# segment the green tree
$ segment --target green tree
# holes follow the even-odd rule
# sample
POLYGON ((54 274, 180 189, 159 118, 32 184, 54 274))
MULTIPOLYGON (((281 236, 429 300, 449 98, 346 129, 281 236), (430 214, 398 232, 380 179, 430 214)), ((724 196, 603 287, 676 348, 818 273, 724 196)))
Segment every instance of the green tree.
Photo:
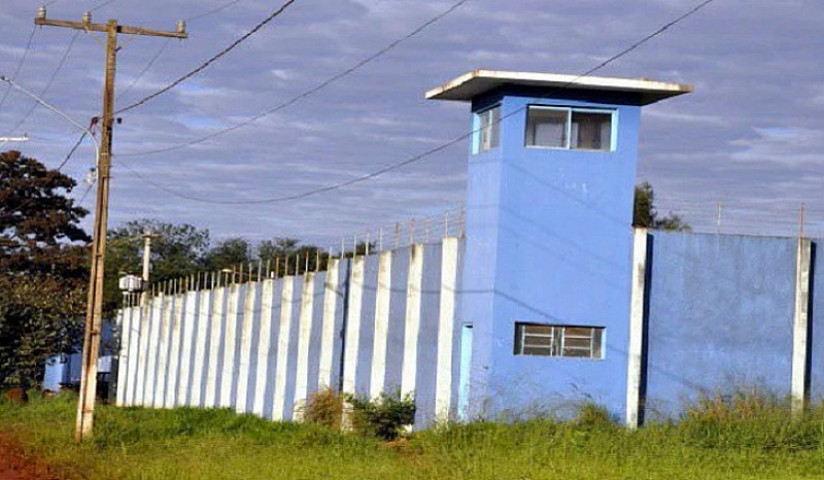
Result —
POLYGON ((88 271, 86 257, 88 236, 78 224, 88 211, 76 206, 68 195, 77 184, 74 180, 56 170, 48 169, 36 159, 25 157, 16 151, 0 152, 0 385, 12 383, 28 387, 38 383, 46 359, 54 354, 73 351, 81 339, 88 271))
POLYGON ((294 256, 299 250, 300 241, 297 239, 286 237, 277 237, 272 240, 268 240, 260 242, 257 247, 257 257, 262 260, 275 259, 273 258, 294 256))
POLYGON ((86 303, 86 290, 76 285, 68 288, 62 279, 43 275, 12 277, 3 274, 0 278, 0 351, 0 385, 16 385, 27 389, 40 383, 46 359, 60 353, 72 353, 77 351, 82 341, 84 311, 86 303))
POLYGON ((680 216, 672 213, 664 217, 660 217, 654 202, 655 200, 655 194, 652 186, 649 182, 645 181, 635 187, 633 226, 641 228, 646 228, 671 231, 688 231, 692 229, 680 216))
POLYGON ((241 237, 232 237, 220 242, 214 247, 207 252, 204 263, 206 268, 213 271, 225 269, 231 269, 240 266, 244 268, 253 261, 252 251, 252 247, 249 241, 241 237))

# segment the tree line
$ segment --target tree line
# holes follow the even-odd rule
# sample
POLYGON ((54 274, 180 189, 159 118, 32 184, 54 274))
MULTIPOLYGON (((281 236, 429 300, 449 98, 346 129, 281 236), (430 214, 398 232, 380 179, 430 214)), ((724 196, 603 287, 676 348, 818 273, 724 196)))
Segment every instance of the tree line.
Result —
MULTIPOLYGON (((78 205, 70 194, 78 184, 72 178, 16 151, 0 152, 0 388, 11 385, 27 388, 37 386, 42 379, 44 361, 56 354, 76 352, 82 342, 89 272, 89 236, 79 224, 89 212, 78 205)), ((151 257, 151 278, 154 283, 185 277, 204 271, 217 271, 274 259, 293 259, 294 263, 277 263, 276 275, 326 269, 329 254, 315 245, 303 245, 299 239, 278 237, 255 244, 242 237, 233 237, 212 244, 208 230, 188 224, 174 224, 151 219, 129 221, 108 231, 104 293, 105 312, 111 317, 120 304, 122 295, 118 287, 118 278, 124 273, 140 275, 142 268, 142 235, 148 232, 153 234, 151 257)), ((648 182, 636 186, 634 224, 640 227, 673 230, 688 230, 689 226, 678 215, 660 216, 654 204, 654 190, 648 182)), ((355 254, 363 254, 368 245, 362 243, 355 247, 355 254)))
MULTIPOLYGON (((111 311, 117 308, 121 299, 117 281, 122 274, 140 274, 142 270, 144 233, 151 233, 151 283, 159 283, 174 279, 184 278, 203 272, 213 272, 230 271, 235 274, 265 263, 269 271, 278 276, 326 269, 329 253, 314 245, 302 244, 300 240, 287 237, 277 237, 256 244, 242 237, 232 237, 212 244, 209 231, 189 224, 174 224, 151 219, 141 219, 128 222, 109 231, 107 239, 107 275, 104 290, 107 308, 111 311)), ((356 253, 363 253, 366 244, 360 244, 356 253)))

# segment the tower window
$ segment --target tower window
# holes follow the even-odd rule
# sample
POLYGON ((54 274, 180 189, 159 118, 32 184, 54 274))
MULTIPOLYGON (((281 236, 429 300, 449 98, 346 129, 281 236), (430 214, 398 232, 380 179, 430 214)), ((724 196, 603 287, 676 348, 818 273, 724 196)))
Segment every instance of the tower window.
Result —
POLYGON ((490 150, 498 147, 500 142, 500 106, 495 106, 476 114, 476 127, 474 147, 474 153, 478 153, 490 150))
POLYGON ((514 355, 533 355, 557 357, 572 357, 596 359, 603 359, 603 338, 605 329, 601 327, 554 325, 523 323, 515 323, 514 355))
POLYGON ((528 106, 525 142, 527 147, 536 147, 606 151, 613 151, 613 121, 614 111, 558 107, 528 106))

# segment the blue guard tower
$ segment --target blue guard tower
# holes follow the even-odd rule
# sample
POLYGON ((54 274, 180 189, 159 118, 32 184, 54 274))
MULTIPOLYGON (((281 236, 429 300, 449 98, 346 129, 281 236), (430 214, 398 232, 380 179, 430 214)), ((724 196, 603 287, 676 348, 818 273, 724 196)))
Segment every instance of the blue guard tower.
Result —
POLYGON ((470 148, 466 205, 466 246, 460 311, 461 333, 461 356, 458 415, 464 418, 496 418, 509 415, 560 414, 586 401, 606 406, 615 417, 625 418, 627 400, 627 375, 633 243, 632 217, 641 106, 693 91, 689 85, 632 79, 585 77, 556 74, 475 70, 427 92, 425 98, 471 102, 473 137, 470 148))

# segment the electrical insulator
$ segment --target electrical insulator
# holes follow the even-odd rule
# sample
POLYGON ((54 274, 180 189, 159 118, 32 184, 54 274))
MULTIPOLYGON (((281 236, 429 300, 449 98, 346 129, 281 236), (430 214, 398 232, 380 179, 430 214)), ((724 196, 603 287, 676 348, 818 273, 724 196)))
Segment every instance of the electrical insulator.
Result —
POLYGON ((87 24, 91 23, 92 19, 92 17, 90 11, 85 11, 82 18, 83 23, 87 24))
POLYGON ((45 5, 38 7, 37 18, 41 20, 45 20, 46 18, 46 13, 47 13, 45 5))

